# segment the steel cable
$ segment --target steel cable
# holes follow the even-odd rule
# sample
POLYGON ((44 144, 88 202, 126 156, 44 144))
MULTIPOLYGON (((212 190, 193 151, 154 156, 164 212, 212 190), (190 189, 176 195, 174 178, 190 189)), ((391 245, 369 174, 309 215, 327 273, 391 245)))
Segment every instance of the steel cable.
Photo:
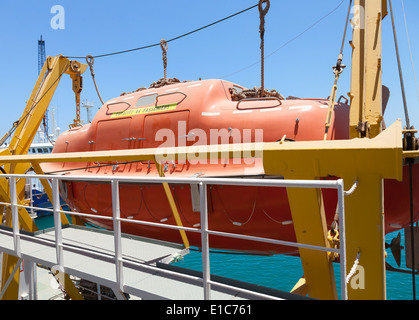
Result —
MULTIPOLYGON (((182 38, 210 27, 217 24, 232 18, 236 16, 246 12, 254 8, 258 7, 258 5, 255 5, 240 11, 224 18, 194 30, 181 35, 170 39, 166 41, 168 43, 182 38)), ((100 58, 105 57, 122 54, 131 52, 150 48, 158 46, 160 46, 160 42, 159 42, 157 43, 156 43, 144 46, 126 50, 103 54, 92 56, 95 58, 100 58)), ((86 57, 82 56, 69 56, 66 58, 73 59, 83 59, 86 57)))

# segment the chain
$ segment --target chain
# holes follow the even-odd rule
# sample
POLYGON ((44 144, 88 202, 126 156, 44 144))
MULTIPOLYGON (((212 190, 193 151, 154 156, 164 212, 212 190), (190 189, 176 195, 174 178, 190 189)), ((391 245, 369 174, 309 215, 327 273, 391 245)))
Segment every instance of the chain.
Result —
POLYGON ((263 89, 263 93, 261 88, 254 87, 253 89, 249 89, 239 90, 237 88, 233 87, 229 89, 233 101, 239 101, 243 99, 263 97, 275 97, 281 100, 285 100, 285 98, 279 93, 275 90, 273 89, 270 91, 266 90, 268 89, 263 89))
POLYGON ((76 119, 74 119, 72 124, 69 125, 69 127, 70 129, 78 127, 81 125, 80 107, 80 94, 78 93, 76 93, 76 119))

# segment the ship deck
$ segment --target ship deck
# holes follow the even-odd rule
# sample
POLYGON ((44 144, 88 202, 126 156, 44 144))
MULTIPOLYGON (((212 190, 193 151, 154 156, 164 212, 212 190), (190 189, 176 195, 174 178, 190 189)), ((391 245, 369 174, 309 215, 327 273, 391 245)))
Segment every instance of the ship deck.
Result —
MULTIPOLYGON (((173 259, 180 258, 187 254, 189 250, 180 245, 133 236, 123 235, 122 242, 124 264, 122 272, 123 276, 123 292, 145 300, 153 299, 186 300, 199 300, 204 299, 204 292, 202 282, 202 273, 177 267, 169 264, 173 259)), ((111 288, 121 298, 125 296, 119 292, 114 252, 114 238, 111 232, 91 228, 69 225, 62 228, 62 237, 64 246, 63 265, 67 274, 111 288)), ((274 299, 299 299, 303 297, 280 291, 216 276, 212 276, 210 280, 218 282, 211 285, 211 298, 217 300, 232 300, 269 298, 274 299)), ((57 266, 57 253, 55 243, 55 229, 47 229, 33 233, 21 231, 20 247, 22 259, 50 268, 57 266)), ((13 234, 10 228, 0 227, 0 251, 10 254, 15 255, 13 234)))

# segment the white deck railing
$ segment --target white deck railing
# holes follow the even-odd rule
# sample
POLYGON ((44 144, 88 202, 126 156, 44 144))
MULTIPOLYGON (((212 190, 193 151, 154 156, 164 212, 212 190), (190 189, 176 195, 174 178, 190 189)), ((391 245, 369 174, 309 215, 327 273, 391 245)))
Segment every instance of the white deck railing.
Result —
MULTIPOLYGON (((353 189, 348 192, 344 192, 343 180, 293 180, 271 179, 245 179, 223 178, 164 178, 156 177, 152 178, 138 177, 74 176, 42 175, 9 175, 1 174, 0 178, 9 178, 11 204, 0 202, 0 205, 10 205, 12 214, 14 247, 15 255, 21 257, 20 237, 24 237, 30 240, 31 236, 21 234, 19 230, 18 207, 40 209, 35 207, 17 204, 16 179, 47 179, 52 183, 53 201, 53 210, 43 209, 45 211, 50 211, 54 213, 55 243, 57 258, 57 265, 61 270, 65 270, 65 262, 63 258, 63 250, 67 247, 80 252, 84 251, 90 255, 97 254, 99 259, 101 254, 64 244, 62 238, 61 213, 98 219, 112 220, 114 229, 113 233, 115 248, 114 258, 117 283, 119 290, 124 291, 123 265, 130 265, 134 262, 122 259, 121 222, 139 224, 164 228, 182 230, 201 233, 203 274, 202 278, 176 273, 168 270, 157 269, 161 272, 201 281, 203 285, 204 299, 211 299, 211 285, 222 287, 232 287, 211 280, 210 272, 209 235, 214 235, 268 243, 307 249, 338 253, 340 257, 340 267, 341 299, 347 300, 345 228, 344 196, 349 194, 353 189), (214 231, 208 228, 207 185, 223 185, 296 188, 311 188, 336 189, 338 196, 338 204, 340 243, 339 249, 258 237, 214 231), (119 202, 119 183, 153 183, 198 184, 200 191, 200 217, 201 221, 200 228, 183 227, 151 222, 121 218, 119 202), (111 183, 112 193, 113 217, 60 210, 59 180, 66 180, 96 182, 106 182, 111 183)), ((261 298, 275 298, 267 295, 251 292, 261 298)), ((143 269, 155 269, 156 267, 140 264, 143 269)), ((234 287, 237 291, 248 292, 243 289, 234 287)), ((37 242, 43 240, 38 238, 37 242)))

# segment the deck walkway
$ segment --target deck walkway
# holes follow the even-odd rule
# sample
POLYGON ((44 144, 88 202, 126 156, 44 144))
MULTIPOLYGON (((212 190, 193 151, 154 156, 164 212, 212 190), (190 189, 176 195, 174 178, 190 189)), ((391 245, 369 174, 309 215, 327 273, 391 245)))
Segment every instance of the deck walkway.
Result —
MULTIPOLYGON (((123 292, 143 299, 198 300, 204 299, 201 274, 172 266, 168 265, 173 259, 177 259, 189 253, 183 246, 134 236, 123 235, 122 239, 123 259, 123 292)), ((70 225, 63 228, 62 235, 64 247, 63 264, 66 273, 110 288, 117 292, 118 285, 114 254, 114 238, 111 232, 89 228, 70 225)), ((30 261, 51 268, 57 265, 57 258, 54 228, 34 233, 21 232, 21 257, 26 261, 30 261)), ((260 299, 262 294, 267 298, 286 299, 299 298, 288 293, 243 283, 228 279, 213 276, 211 280, 218 281, 221 285, 211 284, 211 299, 220 300, 245 299, 260 299), (231 286, 245 289, 245 291, 233 288, 231 286)), ((0 227, 0 251, 13 255, 16 254, 12 231, 8 228, 0 227)))

